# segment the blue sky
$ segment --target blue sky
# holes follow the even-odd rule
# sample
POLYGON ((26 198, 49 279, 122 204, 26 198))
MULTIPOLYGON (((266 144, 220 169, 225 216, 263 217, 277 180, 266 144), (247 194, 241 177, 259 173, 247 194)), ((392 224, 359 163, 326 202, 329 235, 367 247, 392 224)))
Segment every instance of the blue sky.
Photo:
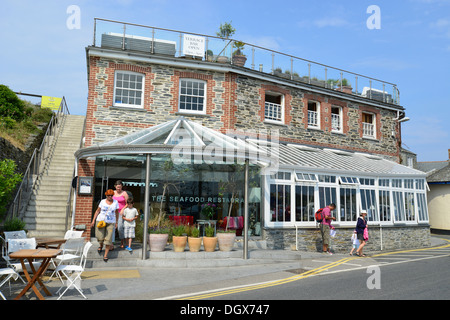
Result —
POLYGON ((401 105, 406 108, 406 114, 411 120, 402 125, 403 143, 412 151, 418 154, 418 161, 439 161, 448 159, 447 151, 450 147, 450 76, 450 0, 405 0, 389 1, 379 0, 317 1, 229 0, 225 1, 199 0, 182 1, 174 0, 98 0, 94 1, 62 0, 0 0, 0 83, 9 86, 12 90, 51 96, 65 96, 72 114, 85 114, 87 101, 87 81, 85 47, 93 43, 93 17, 116 20, 197 33, 214 35, 221 23, 230 21, 237 30, 233 38, 257 45, 397 84, 400 91, 401 105), (70 17, 66 10, 71 4, 80 7, 81 28, 69 29, 65 23, 70 17), (366 11, 371 4, 380 7, 380 29, 369 29, 365 22, 373 15, 366 11))

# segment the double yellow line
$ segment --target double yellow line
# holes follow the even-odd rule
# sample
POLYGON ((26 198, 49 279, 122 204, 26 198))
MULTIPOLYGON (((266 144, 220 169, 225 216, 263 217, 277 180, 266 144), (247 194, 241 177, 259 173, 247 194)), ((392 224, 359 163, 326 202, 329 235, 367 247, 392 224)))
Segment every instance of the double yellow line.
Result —
POLYGON ((331 268, 338 266, 356 258, 352 257, 349 258, 345 258, 318 268, 313 269, 305 272, 301 274, 278 280, 247 286, 237 287, 230 289, 221 290, 219 291, 206 293, 188 297, 179 300, 195 300, 211 298, 219 296, 242 292, 255 290, 284 284, 300 280, 311 276, 316 275, 331 268))
MULTIPOLYGON (((344 258, 326 265, 305 272, 301 274, 278 280, 261 283, 253 285, 244 286, 236 287, 229 289, 222 289, 212 292, 195 295, 180 299, 178 300, 197 300, 211 298, 231 294, 238 293, 260 289, 281 285, 307 278, 318 274, 325 271, 343 264, 355 259, 361 259, 358 257, 351 257, 349 258, 344 258)), ((400 251, 396 251, 372 255, 371 258, 387 255, 411 252, 420 251, 439 249, 446 248, 450 247, 450 244, 437 247, 417 249, 406 250, 400 251)), ((448 240, 444 239, 449 242, 448 240)))

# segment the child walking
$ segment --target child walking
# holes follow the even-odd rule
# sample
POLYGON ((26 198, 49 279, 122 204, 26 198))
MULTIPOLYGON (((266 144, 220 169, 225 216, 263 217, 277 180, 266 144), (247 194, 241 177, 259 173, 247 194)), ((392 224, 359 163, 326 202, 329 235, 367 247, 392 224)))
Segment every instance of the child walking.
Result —
POLYGON ((135 220, 137 219, 138 215, 137 209, 133 207, 134 203, 133 199, 129 198, 127 201, 127 206, 123 208, 121 214, 123 218, 124 224, 123 223, 124 231, 124 235, 126 247, 124 248, 130 252, 132 252, 131 245, 132 241, 135 237, 135 227, 136 225, 135 220))
POLYGON ((355 230, 351 237, 352 244, 352 248, 350 252, 351 257, 353 255, 353 251, 359 247, 359 240, 357 239, 357 235, 356 230, 355 230))

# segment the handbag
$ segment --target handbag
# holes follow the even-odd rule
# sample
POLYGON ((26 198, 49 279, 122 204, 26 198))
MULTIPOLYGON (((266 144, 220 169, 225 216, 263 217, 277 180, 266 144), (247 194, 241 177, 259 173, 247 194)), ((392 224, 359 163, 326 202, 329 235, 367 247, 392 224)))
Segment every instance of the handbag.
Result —
POLYGON ((330 229, 330 237, 334 238, 336 234, 336 230, 334 229, 330 229))
POLYGON ((106 226, 106 222, 102 220, 103 221, 99 221, 97 225, 97 229, 98 227, 100 229, 105 227, 106 226))
POLYGON ((363 236, 365 241, 367 241, 369 238, 368 230, 367 226, 364 230, 364 232, 363 236))

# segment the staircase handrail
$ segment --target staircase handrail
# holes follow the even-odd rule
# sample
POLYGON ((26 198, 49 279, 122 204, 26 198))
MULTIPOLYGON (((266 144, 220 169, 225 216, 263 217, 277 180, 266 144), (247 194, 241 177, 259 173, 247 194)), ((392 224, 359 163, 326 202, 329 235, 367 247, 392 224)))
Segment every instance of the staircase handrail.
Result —
POLYGON ((53 114, 41 143, 39 149, 35 148, 26 170, 23 176, 23 178, 17 190, 13 201, 10 206, 6 219, 15 217, 22 218, 20 215, 23 200, 28 202, 31 195, 31 191, 42 174, 46 164, 42 165, 48 158, 53 145, 56 143, 56 139, 60 131, 60 126, 64 117, 70 113, 64 96, 57 111, 57 112, 53 114), (51 135, 55 136, 53 140, 49 142, 51 135))

